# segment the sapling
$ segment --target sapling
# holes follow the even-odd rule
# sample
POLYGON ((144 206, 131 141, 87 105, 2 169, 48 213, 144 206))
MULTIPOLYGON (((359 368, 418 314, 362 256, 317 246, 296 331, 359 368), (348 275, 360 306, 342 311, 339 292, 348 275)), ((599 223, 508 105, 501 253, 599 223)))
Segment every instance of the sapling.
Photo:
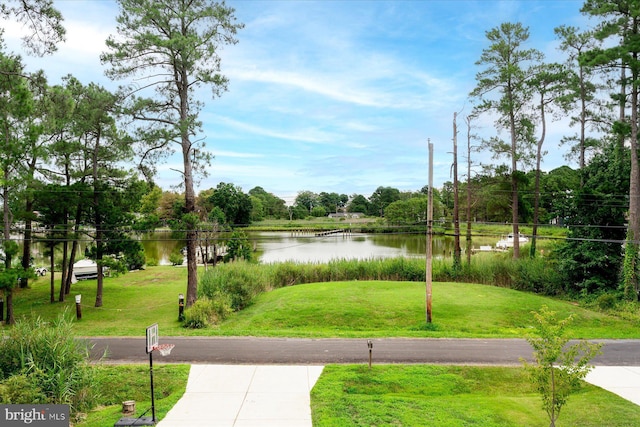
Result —
POLYGON ((534 351, 533 356, 534 364, 523 360, 524 367, 528 373, 535 388, 541 395, 543 409, 547 412, 550 422, 550 427, 554 427, 562 408, 566 404, 568 397, 582 386, 582 381, 593 367, 589 363, 596 355, 600 354, 602 344, 591 343, 586 341, 582 341, 569 345, 569 339, 566 335, 566 328, 573 320, 573 314, 564 319, 558 319, 555 313, 544 306, 537 312, 533 312, 536 321, 534 335, 527 338, 534 351))

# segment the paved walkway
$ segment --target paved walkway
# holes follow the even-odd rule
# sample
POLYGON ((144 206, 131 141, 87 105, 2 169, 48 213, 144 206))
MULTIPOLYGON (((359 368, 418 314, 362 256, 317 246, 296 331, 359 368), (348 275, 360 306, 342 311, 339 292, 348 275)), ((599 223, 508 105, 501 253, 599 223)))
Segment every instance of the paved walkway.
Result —
MULTIPOLYGON (((192 365, 185 394, 163 420, 158 423, 159 427, 312 427, 310 404, 310 391, 323 371, 323 366, 243 365, 197 365, 192 365)), ((588 382, 617 394, 634 403, 640 405, 640 367, 624 367, 598 366, 592 370, 586 378, 588 382)))
POLYGON ((311 427, 310 392, 323 370, 323 366, 221 365, 192 365, 185 394, 157 426, 164 427, 311 427))
POLYGON ((640 367, 629 367, 597 366, 589 373, 585 379, 588 382, 618 395, 640 406, 640 367))

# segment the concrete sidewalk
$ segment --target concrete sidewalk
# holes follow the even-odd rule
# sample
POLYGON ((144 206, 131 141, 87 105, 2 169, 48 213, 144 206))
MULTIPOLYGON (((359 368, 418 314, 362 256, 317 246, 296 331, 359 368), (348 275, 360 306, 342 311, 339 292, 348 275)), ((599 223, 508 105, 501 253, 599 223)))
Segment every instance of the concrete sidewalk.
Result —
POLYGON ((596 366, 587 376, 585 380, 590 383, 620 396, 640 406, 640 367, 632 367, 596 366))
POLYGON ((192 365, 189 376, 185 394, 157 426, 166 427, 311 427, 310 392, 323 370, 323 366, 217 365, 192 365))
MULTIPOLYGON (((312 427, 310 404, 310 392, 323 370, 323 366, 243 365, 192 365, 185 394, 157 426, 166 427, 312 427)), ((640 367, 625 367, 597 366, 586 376, 586 381, 618 395, 640 406, 640 367)))

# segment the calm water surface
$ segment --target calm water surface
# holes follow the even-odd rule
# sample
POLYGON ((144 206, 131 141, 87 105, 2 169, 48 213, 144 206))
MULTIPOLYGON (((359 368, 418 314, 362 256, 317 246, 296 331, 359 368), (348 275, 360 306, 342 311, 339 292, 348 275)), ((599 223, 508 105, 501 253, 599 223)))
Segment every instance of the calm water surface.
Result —
MULTIPOLYGON (((425 235, 407 234, 365 234, 361 233, 335 234, 324 236, 317 236, 313 233, 269 232, 252 232, 247 233, 255 254, 262 263, 270 263, 286 261, 305 262, 326 262, 333 259, 370 259, 402 256, 407 257, 424 257, 426 252, 426 239, 425 235)), ((185 246, 185 241, 171 237, 171 232, 155 232, 138 237, 145 248, 146 260, 153 260, 162 265, 169 265, 169 255, 185 246)), ((450 256, 454 240, 450 237, 436 236, 434 240, 434 256, 450 256)), ((33 250, 36 266, 48 265, 48 260, 44 256, 44 249, 41 244, 35 244, 33 250)), ((226 243, 224 237, 218 243, 223 245, 226 243)), ((82 254, 85 243, 80 250, 82 254)))

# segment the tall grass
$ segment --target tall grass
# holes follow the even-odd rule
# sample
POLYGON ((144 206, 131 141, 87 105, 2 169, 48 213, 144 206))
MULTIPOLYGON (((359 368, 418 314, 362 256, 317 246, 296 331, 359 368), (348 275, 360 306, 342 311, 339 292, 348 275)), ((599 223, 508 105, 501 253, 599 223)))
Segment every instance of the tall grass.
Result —
MULTIPOLYGON (((254 297, 265 291, 300 284, 321 282, 363 280, 414 281, 425 280, 426 265, 424 259, 399 257, 395 258, 360 260, 334 260, 327 263, 303 263, 287 262, 262 265, 243 262, 237 262, 221 265, 207 272, 202 276, 199 288, 200 296, 215 300, 222 297, 231 299, 233 310, 239 310, 251 304, 254 297)), ((484 284, 550 295, 558 293, 561 288, 559 275, 548 259, 540 258, 527 258, 516 260, 505 254, 487 256, 475 255, 470 265, 466 264, 458 271, 454 271, 451 260, 436 260, 433 264, 433 280, 444 282, 457 281, 484 284)))
POLYGON ((89 409, 95 404, 97 396, 93 387, 92 371, 89 366, 89 350, 86 344, 76 339, 72 333, 72 323, 64 312, 54 321, 48 322, 39 317, 19 320, 14 327, 6 330, 0 342, 0 380, 0 400, 4 403, 33 403, 33 401, 18 401, 24 398, 42 397, 42 403, 69 404, 72 413, 89 409))

